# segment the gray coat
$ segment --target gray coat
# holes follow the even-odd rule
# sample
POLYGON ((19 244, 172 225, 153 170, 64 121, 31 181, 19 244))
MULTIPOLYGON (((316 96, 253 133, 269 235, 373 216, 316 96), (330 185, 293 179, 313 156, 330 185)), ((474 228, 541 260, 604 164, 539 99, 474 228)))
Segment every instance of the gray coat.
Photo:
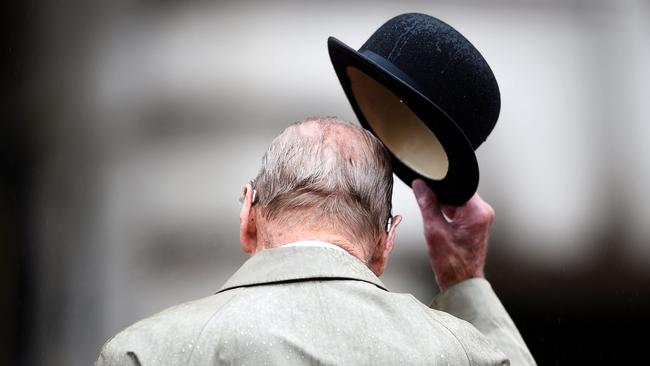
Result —
POLYGON ((115 336, 104 345, 96 365, 292 365, 296 364, 333 365, 504 365, 510 359, 513 365, 533 365, 534 361, 512 321, 487 282, 482 279, 467 280, 439 294, 430 308, 416 300, 412 295, 389 292, 379 279, 360 261, 347 253, 330 248, 312 247, 283 247, 263 251, 250 258, 215 295, 173 307, 134 324, 115 336))

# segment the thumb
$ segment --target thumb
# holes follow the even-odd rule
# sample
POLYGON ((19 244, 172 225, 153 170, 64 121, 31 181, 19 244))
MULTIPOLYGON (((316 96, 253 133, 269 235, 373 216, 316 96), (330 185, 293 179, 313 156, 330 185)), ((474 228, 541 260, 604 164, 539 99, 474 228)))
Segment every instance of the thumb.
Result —
POLYGON ((439 203, 435 194, 422 179, 417 179, 412 182, 412 187, 418 204, 425 222, 436 220, 443 219, 439 203))

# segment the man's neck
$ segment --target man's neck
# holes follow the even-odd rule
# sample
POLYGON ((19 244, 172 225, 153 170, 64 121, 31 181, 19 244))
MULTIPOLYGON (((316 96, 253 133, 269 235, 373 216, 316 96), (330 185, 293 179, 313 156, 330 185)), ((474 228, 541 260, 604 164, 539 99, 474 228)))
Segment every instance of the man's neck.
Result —
POLYGON ((285 232, 280 235, 269 235, 263 243, 263 248, 259 250, 274 248, 289 244, 300 242, 306 242, 310 241, 315 242, 322 242, 334 245, 342 249, 367 264, 367 256, 363 249, 363 246, 351 244, 349 240, 339 235, 317 233, 297 233, 293 235, 285 232))

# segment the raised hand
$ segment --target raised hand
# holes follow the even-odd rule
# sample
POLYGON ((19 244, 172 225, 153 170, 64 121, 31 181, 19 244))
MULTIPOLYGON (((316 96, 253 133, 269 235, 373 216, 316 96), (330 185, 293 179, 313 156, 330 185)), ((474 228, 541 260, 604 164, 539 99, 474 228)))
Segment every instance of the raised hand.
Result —
POLYGON ((478 277, 484 277, 484 271, 489 233, 495 215, 492 207, 475 194, 464 206, 456 207, 439 204, 434 192, 422 180, 418 179, 411 184, 423 217, 425 239, 427 243, 429 259, 439 287, 443 290, 467 279, 478 277))

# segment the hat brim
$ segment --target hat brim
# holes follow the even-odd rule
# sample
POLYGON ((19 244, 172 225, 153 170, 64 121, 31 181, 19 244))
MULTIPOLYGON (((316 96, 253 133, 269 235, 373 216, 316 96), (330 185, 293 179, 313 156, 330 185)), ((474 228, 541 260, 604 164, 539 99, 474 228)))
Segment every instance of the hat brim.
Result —
POLYGON ((389 71, 391 65, 387 61, 380 65, 381 57, 375 57, 371 58, 353 49, 334 37, 328 37, 328 47, 331 60, 339 80, 350 103, 362 126, 379 138, 362 112, 352 91, 350 79, 346 71, 347 67, 354 67, 360 70, 388 89, 401 99, 433 133, 438 139, 445 151, 449 163, 447 173, 442 179, 438 180, 431 179, 410 168, 403 162, 388 148, 391 158, 394 173, 405 183, 410 186, 414 179, 422 179, 435 192, 439 202, 452 205, 462 205, 468 201, 477 190, 479 178, 479 169, 473 147, 467 138, 453 120, 433 102, 408 83, 406 75, 398 75, 400 70, 389 71))

